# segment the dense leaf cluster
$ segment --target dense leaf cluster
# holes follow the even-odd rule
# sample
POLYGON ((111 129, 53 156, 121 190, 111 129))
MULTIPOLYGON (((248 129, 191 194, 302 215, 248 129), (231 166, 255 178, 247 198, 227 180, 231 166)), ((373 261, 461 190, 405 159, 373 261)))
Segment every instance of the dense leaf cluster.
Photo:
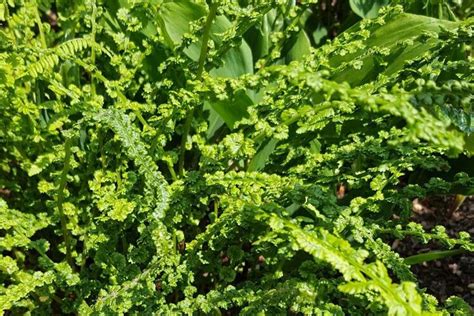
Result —
POLYGON ((0 289, 0 311, 21 314, 77 313, 81 315, 231 313, 254 314, 379 315, 429 315, 468 312, 469 307, 456 296, 441 304, 419 287, 407 264, 386 241, 411 235, 425 242, 436 240, 445 249, 474 250, 474 243, 467 232, 450 237, 440 225, 430 232, 410 221, 411 202, 415 198, 438 194, 473 194, 474 186, 473 100, 474 80, 471 46, 474 35, 470 8, 444 3, 436 11, 429 0, 421 9, 398 0, 378 10, 390 1, 350 1, 352 25, 322 46, 321 25, 312 29, 311 19, 321 15, 329 1, 251 1, 131 0, 95 1, 8 0, 0 3, 0 289), (355 14, 373 19, 358 20, 355 14))

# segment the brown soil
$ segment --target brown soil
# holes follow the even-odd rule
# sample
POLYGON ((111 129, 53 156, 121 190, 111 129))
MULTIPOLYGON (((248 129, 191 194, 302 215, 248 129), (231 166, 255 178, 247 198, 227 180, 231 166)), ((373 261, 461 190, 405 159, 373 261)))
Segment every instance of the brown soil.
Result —
MULTIPOLYGON (((420 287, 426 288, 427 292, 435 296, 440 302, 444 302, 447 298, 454 295, 462 298, 474 308, 474 253, 465 253, 456 256, 415 265, 411 267, 412 272, 418 277, 420 287)), ((454 196, 445 197, 432 197, 421 200, 415 200, 413 203, 413 220, 423 225, 425 229, 430 230, 437 225, 443 225, 446 229, 448 234, 453 237, 457 237, 458 233, 462 231, 468 232, 474 237, 474 196, 466 198, 461 206, 454 212, 454 196)), ((393 248, 404 257, 434 250, 441 250, 444 248, 435 242, 431 242, 428 244, 423 244, 412 238, 406 238, 403 240, 394 242, 393 248)))

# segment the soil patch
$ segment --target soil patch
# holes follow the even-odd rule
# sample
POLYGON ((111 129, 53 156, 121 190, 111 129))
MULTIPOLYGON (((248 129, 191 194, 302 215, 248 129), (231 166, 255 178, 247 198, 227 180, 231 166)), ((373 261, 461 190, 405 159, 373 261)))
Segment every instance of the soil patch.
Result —
MULTIPOLYGON (((426 289, 428 293, 434 295, 440 302, 444 302, 447 298, 454 295, 461 297, 474 308, 474 253, 465 253, 456 256, 415 265, 411 267, 412 272, 417 276, 420 286, 426 289)), ((455 210, 455 196, 428 197, 423 200, 415 200, 413 203, 413 220, 423 225, 426 230, 430 230, 437 225, 443 225, 450 236, 457 237, 459 232, 464 231, 468 232, 474 237, 474 196, 467 197, 458 209, 455 210)), ((423 244, 412 238, 406 238, 400 241, 395 241, 392 247, 404 257, 430 251, 444 249, 438 243, 434 242, 427 244, 423 244)))

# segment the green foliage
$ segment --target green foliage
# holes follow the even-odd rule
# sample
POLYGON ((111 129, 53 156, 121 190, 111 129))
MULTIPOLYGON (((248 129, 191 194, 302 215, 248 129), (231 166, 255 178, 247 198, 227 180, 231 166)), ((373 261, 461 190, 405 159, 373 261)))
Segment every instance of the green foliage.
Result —
POLYGON ((238 313, 246 315, 295 313, 323 315, 432 315, 463 314, 470 308, 458 297, 440 303, 418 286, 407 261, 389 248, 386 239, 413 236, 425 242, 435 240, 447 250, 433 255, 474 250, 469 233, 449 237, 441 225, 431 232, 410 221, 411 200, 428 195, 474 192, 473 147, 473 70, 471 46, 474 34, 470 10, 441 1, 457 18, 449 21, 409 5, 395 6, 383 1, 351 1, 351 8, 361 17, 379 17, 353 22, 332 41, 320 46, 308 30, 317 1, 211 1, 168 0, 3 1, 0 5, 0 172, 0 312, 16 314, 76 313, 80 315, 238 313))
POLYGON ((363 18, 376 18, 381 7, 386 5, 390 2, 387 0, 350 0, 350 6, 353 11, 359 16, 363 18))

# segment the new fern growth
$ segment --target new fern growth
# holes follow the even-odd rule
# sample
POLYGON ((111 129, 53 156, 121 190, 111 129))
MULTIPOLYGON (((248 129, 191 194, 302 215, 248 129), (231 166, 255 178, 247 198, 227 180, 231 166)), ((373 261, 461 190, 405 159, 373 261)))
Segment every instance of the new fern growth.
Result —
MULTIPOLYGON (((466 8, 454 22, 406 12, 401 5, 383 7, 374 19, 362 19, 322 45, 308 31, 318 1, 149 1, 83 0, 70 2, 46 1, 5 1, 0 4, 0 312, 19 314, 77 313, 81 315, 150 314, 229 314, 404 315, 443 315, 468 312, 469 308, 459 297, 440 303, 419 286, 406 261, 387 244, 389 239, 412 236, 427 242, 434 239, 447 250, 474 251, 473 238, 466 232, 449 237, 441 225, 429 233, 409 219, 412 199, 434 194, 474 194, 472 97, 474 73, 471 48, 474 22, 466 8), (346 188, 345 194, 335 192, 338 187, 346 188)), ((356 1, 350 1, 356 13, 364 16, 356 1)), ((412 13, 416 6, 404 5, 412 13)))

